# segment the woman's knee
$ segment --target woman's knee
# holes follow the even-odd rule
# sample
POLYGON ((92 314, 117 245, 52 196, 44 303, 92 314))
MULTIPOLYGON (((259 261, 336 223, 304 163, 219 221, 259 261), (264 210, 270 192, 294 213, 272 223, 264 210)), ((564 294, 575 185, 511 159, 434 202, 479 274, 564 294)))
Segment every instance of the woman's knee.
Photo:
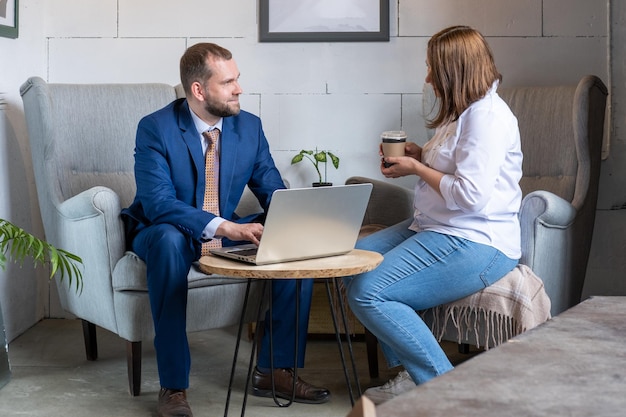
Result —
POLYGON ((356 310, 364 307, 370 304, 372 300, 370 295, 367 290, 369 287, 368 285, 364 285, 364 280, 362 276, 355 276, 350 280, 349 284, 346 288, 346 294, 348 302, 352 310, 356 310))
POLYGON ((359 312, 362 308, 360 295, 359 297, 358 293, 357 295, 352 285, 346 287, 346 296, 348 305, 355 315, 356 314, 359 318, 359 312))

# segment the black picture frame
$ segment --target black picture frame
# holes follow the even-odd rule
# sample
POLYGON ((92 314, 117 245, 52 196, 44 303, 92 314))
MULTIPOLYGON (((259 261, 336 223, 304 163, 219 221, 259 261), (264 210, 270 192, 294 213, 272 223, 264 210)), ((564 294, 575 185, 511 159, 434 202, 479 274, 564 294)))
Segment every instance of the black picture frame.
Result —
MULTIPOLYGON (((328 31, 311 31, 306 29, 304 25, 301 32, 297 30, 289 31, 280 31, 271 26, 270 18, 273 0, 259 0, 259 42, 360 42, 389 41, 389 0, 378 0, 378 7, 374 7, 366 13, 377 13, 378 21, 378 30, 333 31, 329 29, 328 31)), ((311 0, 290 0, 289 4, 293 11, 300 5, 304 7, 304 3, 311 3, 311 0)), ((371 22, 373 18, 367 18, 371 22)), ((356 4, 358 0, 353 0, 356 4)))
POLYGON ((14 39, 18 37, 18 20, 19 0, 0 0, 0 37, 14 38, 14 39))

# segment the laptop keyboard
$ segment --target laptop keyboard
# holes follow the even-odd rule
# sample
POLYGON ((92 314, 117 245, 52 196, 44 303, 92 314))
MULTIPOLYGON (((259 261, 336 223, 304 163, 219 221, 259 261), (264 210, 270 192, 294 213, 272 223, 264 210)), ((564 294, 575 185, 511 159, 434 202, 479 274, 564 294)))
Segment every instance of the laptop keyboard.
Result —
POLYGON ((258 248, 253 248, 249 249, 246 249, 238 250, 235 252, 237 255, 248 256, 253 256, 257 254, 257 252, 258 248))

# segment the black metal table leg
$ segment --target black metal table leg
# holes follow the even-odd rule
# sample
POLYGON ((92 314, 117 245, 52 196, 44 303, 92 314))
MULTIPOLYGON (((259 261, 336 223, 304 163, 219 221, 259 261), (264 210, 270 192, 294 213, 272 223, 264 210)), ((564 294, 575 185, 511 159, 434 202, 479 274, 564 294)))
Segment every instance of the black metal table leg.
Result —
MULTIPOLYGON (((230 377, 224 414, 224 417, 227 417, 229 408, 230 400, 236 367, 244 321, 249 297, 250 288, 254 280, 250 279, 247 284, 238 328, 237 337, 230 377)), ((248 369, 241 414, 242 417, 244 416, 247 402, 247 395, 252 372, 252 366, 256 349, 259 343, 259 331, 257 328, 252 343, 250 358, 248 369)), ((257 325, 262 318, 263 297, 261 297, 257 312, 257 325)), ((261 294, 265 294, 267 285, 267 281, 263 279, 262 290, 261 294)))
MULTIPOLYGON (((325 280, 327 295, 336 337, 345 378, 351 403, 353 407, 355 403, 354 393, 347 366, 346 364, 344 351, 336 315, 333 306, 333 301, 332 293, 330 289, 330 284, 331 278, 325 280)), ((361 395, 361 389, 353 351, 348 326, 347 318, 342 296, 339 289, 337 278, 333 279, 336 290, 340 312, 345 332, 345 336, 352 367, 354 380, 356 385, 356 390, 359 398, 361 395)))
POLYGON ((358 373, 355 361, 355 357, 350 337, 349 336, 347 315, 342 295, 340 291, 338 280, 340 278, 333 278, 334 282, 344 326, 347 342, 351 363, 353 370, 353 374, 355 382, 357 389, 357 393, 360 398, 362 392, 359 379, 358 377, 358 373))
POLYGON ((249 280, 247 284, 239 323, 235 348, 231 370, 224 413, 224 417, 227 417, 229 408, 230 399, 232 391, 232 387, 236 368, 236 364, 240 345, 241 335, 244 319, 245 313, 247 309, 247 305, 251 283, 253 281, 249 280))

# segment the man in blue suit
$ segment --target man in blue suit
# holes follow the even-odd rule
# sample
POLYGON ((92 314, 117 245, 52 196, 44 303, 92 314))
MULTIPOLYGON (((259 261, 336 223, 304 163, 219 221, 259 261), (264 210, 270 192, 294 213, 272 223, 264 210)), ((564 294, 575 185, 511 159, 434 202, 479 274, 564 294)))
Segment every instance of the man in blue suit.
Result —
MULTIPOLYGON (((149 295, 156 335, 154 340, 161 388, 159 393, 158 416, 193 416, 185 396, 189 383, 190 355, 186 332, 187 275, 193 262, 200 258, 202 244, 219 238, 224 247, 243 240, 258 244, 264 229, 258 218, 239 218, 234 211, 246 186, 255 194, 264 210, 268 208, 273 191, 286 188, 272 159, 259 117, 240 110, 239 95, 243 92, 238 82, 239 70, 229 51, 215 44, 199 43, 187 49, 180 61, 181 80, 186 96, 143 118, 138 125, 135 153, 136 199, 130 207, 122 211, 127 231, 127 240, 132 250, 146 262, 149 295), (219 214, 203 210, 205 187, 205 152, 213 145, 217 146, 219 156, 211 173, 219 185, 219 214), (218 128, 215 143, 202 134, 218 128)), ((279 395, 290 399, 293 379, 294 347, 292 342, 295 329, 295 308, 296 286, 294 280, 274 280, 273 285, 273 317, 266 317, 266 326, 273 320, 275 381, 279 395)), ((271 396, 271 384, 268 331, 265 332, 253 378, 253 395, 271 396)), ((300 296, 300 310, 298 366, 303 367, 308 318, 312 293, 312 281, 304 280, 300 296)), ((313 386, 298 378, 296 385, 296 402, 321 403, 329 400, 330 392, 324 388, 313 386)))

